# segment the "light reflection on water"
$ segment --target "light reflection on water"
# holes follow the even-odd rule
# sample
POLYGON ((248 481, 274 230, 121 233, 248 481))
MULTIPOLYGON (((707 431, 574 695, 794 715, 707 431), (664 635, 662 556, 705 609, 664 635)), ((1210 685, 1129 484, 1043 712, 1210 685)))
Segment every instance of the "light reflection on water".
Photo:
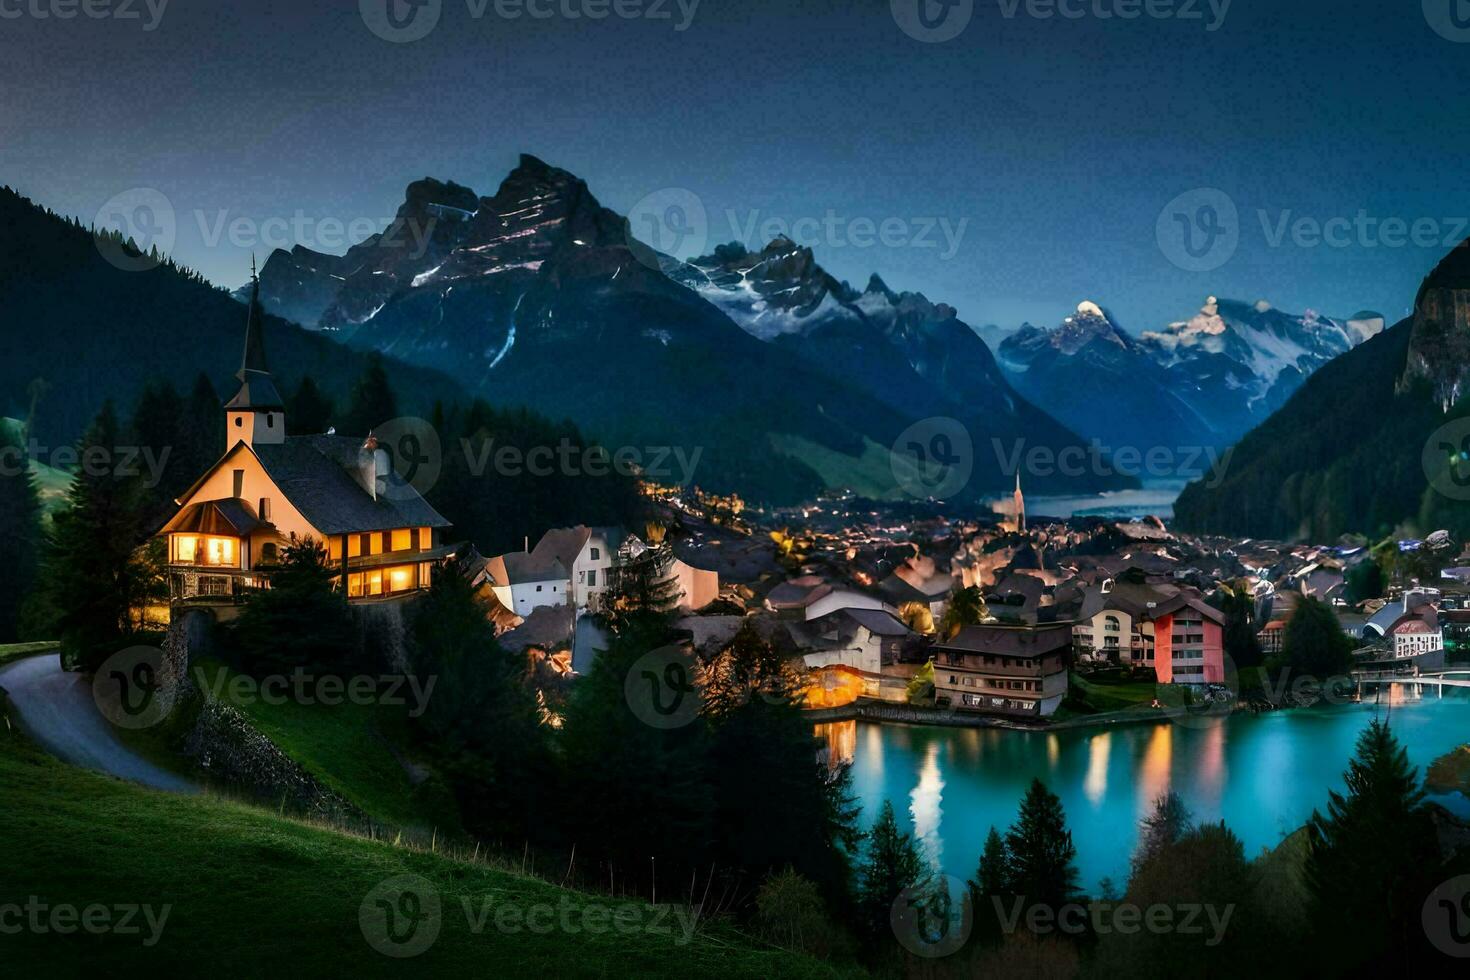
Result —
MULTIPOLYGON (((850 722, 818 726, 840 757, 853 761, 853 787, 863 805, 865 829, 885 797, 920 842, 925 858, 956 877, 971 878, 986 834, 992 826, 1004 831, 1014 820, 1019 802, 1032 778, 1039 777, 1062 799, 1076 846, 1083 887, 1094 890, 1102 876, 1124 881, 1139 822, 1160 794, 1174 789, 1200 821, 1225 820, 1253 856, 1303 825, 1313 809, 1325 807, 1328 789, 1342 790, 1342 775, 1362 727, 1388 707, 1360 704, 1195 721, 1187 725, 1161 724, 1090 731, 1031 733, 990 729, 925 728, 850 722)), ((1421 774, 1432 760, 1470 739, 1470 691, 1450 696, 1394 703, 1390 721, 1421 774)), ((1470 809, 1470 801, 1454 799, 1451 808, 1470 809)))

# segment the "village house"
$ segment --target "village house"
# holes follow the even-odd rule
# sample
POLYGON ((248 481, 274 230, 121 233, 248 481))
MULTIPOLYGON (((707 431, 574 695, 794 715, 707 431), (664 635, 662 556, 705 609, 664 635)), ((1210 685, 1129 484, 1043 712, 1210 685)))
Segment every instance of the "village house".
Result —
POLYGON ((1049 717, 1060 706, 1068 691, 1068 673, 1072 642, 1071 624, 1049 624, 1038 626, 968 626, 935 647, 934 673, 937 703, 962 710, 1028 717, 1049 717))
POLYGON ((350 601, 372 601, 428 589, 435 569, 455 552, 440 539, 449 523, 393 470, 388 452, 372 436, 286 435, 286 410, 267 365, 259 301, 253 298, 249 309, 238 393, 226 404, 227 450, 177 501, 179 510, 157 534, 166 541, 168 577, 173 601, 231 605, 253 590, 268 587, 270 574, 287 545, 310 540, 321 543, 340 572, 350 601))

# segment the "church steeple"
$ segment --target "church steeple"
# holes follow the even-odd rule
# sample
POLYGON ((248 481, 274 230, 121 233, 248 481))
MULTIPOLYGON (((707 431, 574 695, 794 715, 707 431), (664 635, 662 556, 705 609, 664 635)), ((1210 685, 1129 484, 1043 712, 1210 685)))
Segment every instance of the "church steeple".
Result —
POLYGON ((252 290, 247 316, 246 334, 241 366, 236 376, 242 383, 236 395, 226 404, 228 432, 227 443, 231 446, 242 441, 250 445, 284 443, 285 437, 284 404, 275 386, 267 364, 263 332, 264 316, 259 297, 259 280, 252 257, 252 290))
POLYGON ((1015 524, 1015 530, 1019 533, 1024 533, 1026 529, 1026 516, 1024 498, 1022 491, 1020 473, 1019 468, 1016 473, 1016 482, 1013 497, 1013 501, 1015 524))

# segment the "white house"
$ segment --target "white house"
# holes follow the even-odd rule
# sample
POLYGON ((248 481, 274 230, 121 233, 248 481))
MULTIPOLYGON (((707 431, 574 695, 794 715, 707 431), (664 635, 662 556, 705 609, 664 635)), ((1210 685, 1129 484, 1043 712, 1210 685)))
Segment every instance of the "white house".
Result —
POLYGON ((556 559, 525 552, 512 552, 485 560, 484 571, 496 596, 505 607, 521 617, 525 617, 538 607, 566 605, 571 602, 569 577, 564 566, 556 559))
POLYGON ((575 527, 554 529, 546 532, 530 554, 543 562, 557 561, 569 576, 566 585, 572 603, 579 611, 596 610, 604 593, 620 547, 633 536, 618 527, 591 527, 580 525, 575 527))

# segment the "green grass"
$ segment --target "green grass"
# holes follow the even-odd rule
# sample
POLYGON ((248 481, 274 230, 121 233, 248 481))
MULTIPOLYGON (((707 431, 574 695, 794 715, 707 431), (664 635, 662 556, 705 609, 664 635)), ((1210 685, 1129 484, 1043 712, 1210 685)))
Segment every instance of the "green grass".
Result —
MULTIPOLYGON (((72 474, 32 458, 29 463, 29 469, 35 480, 45 516, 49 517, 64 506, 73 478, 72 474)), ((0 429, 4 429, 11 438, 16 438, 22 433, 23 425, 19 420, 0 417, 0 429)))
POLYGON ((1149 706, 1157 695, 1157 685, 1152 681, 1123 681, 1112 683, 1091 681, 1074 672, 1071 676, 1068 703, 1077 714, 1110 712, 1149 706))
POLYGON ((59 649, 59 643, 55 641, 39 641, 34 642, 0 645, 0 665, 32 655, 52 651, 59 649))
POLYGON ((649 924, 654 916, 646 907, 568 890, 477 861, 394 846, 276 817, 270 812, 209 797, 185 797, 160 793, 63 765, 0 728, 0 843, 4 848, 4 873, 0 877, 0 905, 35 897, 51 906, 171 905, 159 942, 145 948, 144 935, 37 934, 29 930, 3 940, 5 970, 14 976, 141 975, 280 976, 468 976, 814 977, 834 975, 823 964, 787 953, 761 949, 719 924, 698 931, 686 945, 676 923, 672 935, 581 928, 583 909, 631 907, 649 924), (422 876, 441 899, 440 933, 431 947, 412 960, 394 960, 373 950, 365 940, 358 912, 371 890, 387 879, 405 874, 422 876), (561 929, 559 910, 545 933, 497 930, 494 909, 566 906, 575 931, 561 929), (480 933, 473 932, 461 902, 478 911, 488 899, 493 912, 480 933))
POLYGON ((273 705, 257 697, 235 698, 229 681, 238 676, 216 661, 205 660, 196 665, 194 679, 199 680, 198 668, 203 670, 204 685, 217 692, 221 700, 238 708, 254 727, 325 786, 378 821, 456 836, 463 831, 453 795, 434 775, 415 786, 391 748, 408 745, 411 739, 403 707, 344 703, 339 705, 302 704, 290 699, 273 705))

